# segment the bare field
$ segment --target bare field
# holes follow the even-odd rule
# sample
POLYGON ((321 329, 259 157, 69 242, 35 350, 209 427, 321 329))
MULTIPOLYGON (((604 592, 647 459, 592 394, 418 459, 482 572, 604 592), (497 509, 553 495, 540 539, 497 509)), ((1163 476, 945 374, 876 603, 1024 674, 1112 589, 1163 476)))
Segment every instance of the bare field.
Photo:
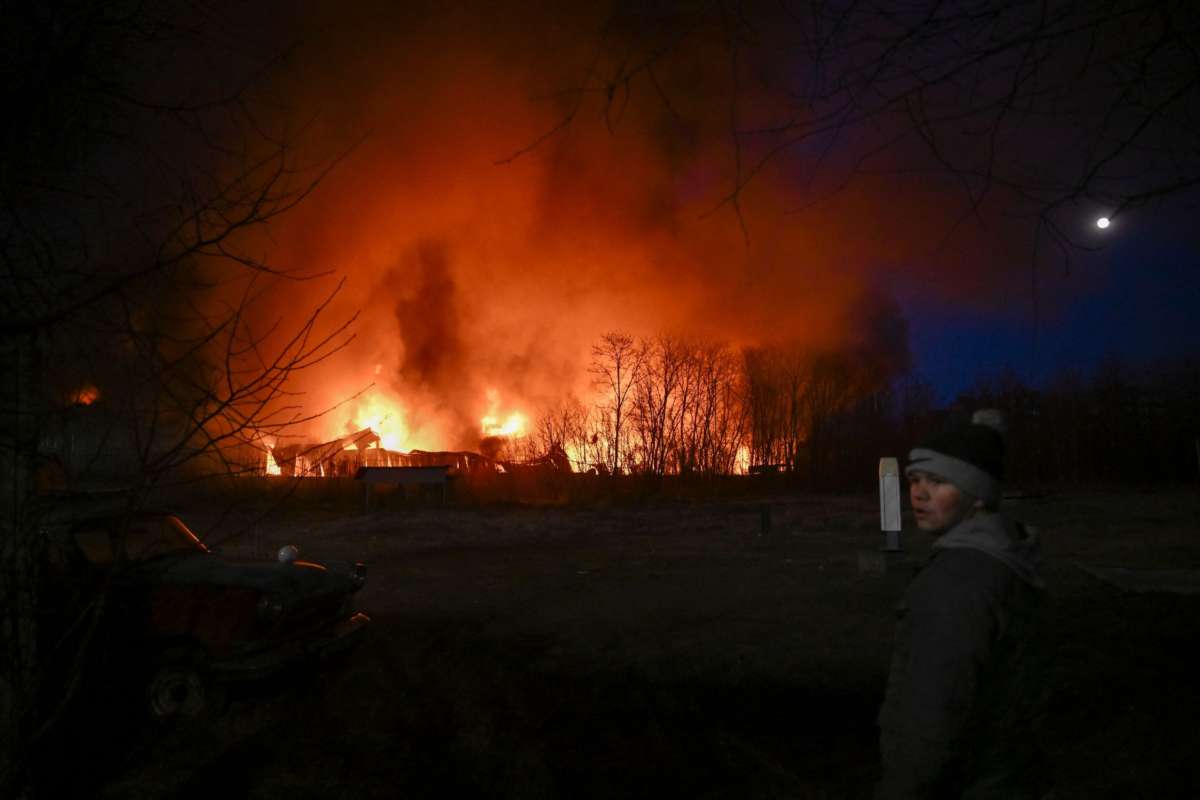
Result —
MULTIPOLYGON (((72 738, 90 743, 91 768, 62 775, 64 791, 104 797, 390 798, 397 797, 867 797, 876 774, 875 714, 883 692, 892 634, 892 609, 910 573, 904 564, 883 575, 861 573, 858 554, 881 546, 876 496, 780 495, 751 499, 570 508, 397 509, 368 515, 294 509, 262 525, 258 538, 228 544, 230 554, 268 553, 284 543, 298 544, 303 556, 365 560, 371 572, 359 604, 374 620, 364 644, 343 661, 235 692, 222 718, 172 731, 131 727, 117 746, 90 722, 72 738), (770 531, 762 526, 762 507, 770 507, 770 531)), ((1200 495, 1183 493, 1061 495, 1010 501, 1009 511, 1043 529, 1056 667, 1049 740, 1062 798, 1194 797, 1200 775, 1194 754, 1200 697, 1192 651, 1200 633, 1200 596, 1126 595, 1071 566, 1074 560, 1109 566, 1200 569, 1200 495)), ((905 532, 905 544, 915 560, 929 548, 923 534, 905 532)), ((209 521, 195 513, 187 517, 201 535, 209 521)))

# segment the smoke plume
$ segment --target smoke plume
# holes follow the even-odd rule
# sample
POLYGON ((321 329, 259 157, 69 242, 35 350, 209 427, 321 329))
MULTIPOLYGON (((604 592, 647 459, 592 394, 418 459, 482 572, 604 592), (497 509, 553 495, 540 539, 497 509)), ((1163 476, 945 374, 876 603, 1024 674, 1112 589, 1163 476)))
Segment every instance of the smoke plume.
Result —
MULTIPOLYGON (((279 38, 299 41, 277 92, 292 115, 309 120, 307 146, 312 159, 349 152, 312 196, 270 231, 270 258, 282 268, 337 271, 349 281, 332 314, 360 313, 356 339, 348 349, 302 376, 308 403, 321 408, 363 392, 328 416, 321 432, 339 432, 364 422, 370 398, 382 396, 404 407, 405 447, 462 447, 477 444, 481 416, 533 410, 569 392, 586 393, 589 345, 607 331, 684 333, 744 345, 790 341, 818 350, 870 349, 894 371, 908 366, 907 328, 886 287, 903 270, 944 293, 972 292, 987 269, 963 270, 954 250, 942 265, 922 260, 946 211, 940 187, 927 179, 874 178, 837 193, 802 176, 820 153, 792 153, 730 195, 746 177, 754 137, 734 146, 728 101, 713 99, 712 86, 727 88, 729 63, 683 46, 652 75, 602 90, 598 78, 623 49, 636 58, 647 21, 598 11, 565 13, 553 3, 446 11, 440 5, 315 3, 303 7, 279 38)), ((743 124, 767 123, 771 115, 751 87, 740 95, 743 124)), ((300 309, 325 286, 299 283, 279 295, 278 304, 300 309)))

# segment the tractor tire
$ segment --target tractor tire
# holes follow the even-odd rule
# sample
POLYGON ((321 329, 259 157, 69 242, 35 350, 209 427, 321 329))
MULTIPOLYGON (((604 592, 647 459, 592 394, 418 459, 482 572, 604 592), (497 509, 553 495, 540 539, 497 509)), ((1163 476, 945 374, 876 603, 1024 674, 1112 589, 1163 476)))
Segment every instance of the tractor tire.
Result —
POLYGON ((213 681, 203 668, 203 653, 193 648, 174 648, 164 651, 157 659, 146 688, 147 710, 151 718, 159 722, 173 722, 196 721, 218 715, 223 707, 225 694, 223 686, 213 681))

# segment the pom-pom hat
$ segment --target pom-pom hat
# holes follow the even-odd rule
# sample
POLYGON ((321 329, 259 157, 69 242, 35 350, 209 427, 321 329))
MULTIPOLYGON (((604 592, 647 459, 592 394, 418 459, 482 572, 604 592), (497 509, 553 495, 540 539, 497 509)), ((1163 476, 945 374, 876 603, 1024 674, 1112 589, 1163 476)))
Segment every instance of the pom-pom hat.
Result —
POLYGON ((973 415, 970 424, 956 426, 930 438, 909 453, 909 463, 905 470, 906 475, 916 472, 925 472, 941 477, 963 491, 981 500, 989 507, 999 503, 1004 470, 1005 430, 1003 415, 997 409, 982 409, 973 415))

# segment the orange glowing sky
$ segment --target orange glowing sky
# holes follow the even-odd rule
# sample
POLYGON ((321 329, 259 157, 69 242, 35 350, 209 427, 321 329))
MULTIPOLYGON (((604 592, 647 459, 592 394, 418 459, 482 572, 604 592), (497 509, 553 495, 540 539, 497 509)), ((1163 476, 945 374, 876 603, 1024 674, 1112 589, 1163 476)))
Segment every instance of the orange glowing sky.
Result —
MULTIPOLYGON (((942 187, 930 181, 891 176, 862 181, 799 214, 809 195, 796 177, 804 157, 759 174, 741 197, 746 232, 728 206, 717 208, 736 175, 725 103, 689 88, 702 74, 714 86, 726 65, 682 57, 658 78, 672 103, 640 86, 612 105, 587 95, 571 125, 526 155, 504 161, 560 122, 572 103, 560 90, 582 82, 600 15, 553 16, 547 8, 434 14, 383 4, 344 8, 318 2, 297 15, 297 48, 276 91, 296 119, 311 119, 304 154, 315 160, 357 144, 304 205, 272 225, 262 248, 277 266, 313 272, 332 270, 348 279, 332 316, 361 313, 351 347, 301 378, 308 409, 344 404, 323 419, 314 434, 333 437, 364 423, 383 431, 386 447, 434 449, 476 447, 486 417, 501 425, 515 414, 528 416, 566 392, 587 393, 588 346, 606 331, 618 329, 638 335, 672 332, 744 343, 794 339, 812 347, 867 346, 906 360, 905 329, 878 278, 904 268, 948 295, 967 296, 989 280, 987 268, 959 269, 967 255, 948 248, 941 263, 920 260, 945 212, 942 187)), ((305 308, 332 285, 333 278, 282 286, 264 317, 305 308)), ((755 117, 754 96, 748 93, 743 113, 755 117)))

